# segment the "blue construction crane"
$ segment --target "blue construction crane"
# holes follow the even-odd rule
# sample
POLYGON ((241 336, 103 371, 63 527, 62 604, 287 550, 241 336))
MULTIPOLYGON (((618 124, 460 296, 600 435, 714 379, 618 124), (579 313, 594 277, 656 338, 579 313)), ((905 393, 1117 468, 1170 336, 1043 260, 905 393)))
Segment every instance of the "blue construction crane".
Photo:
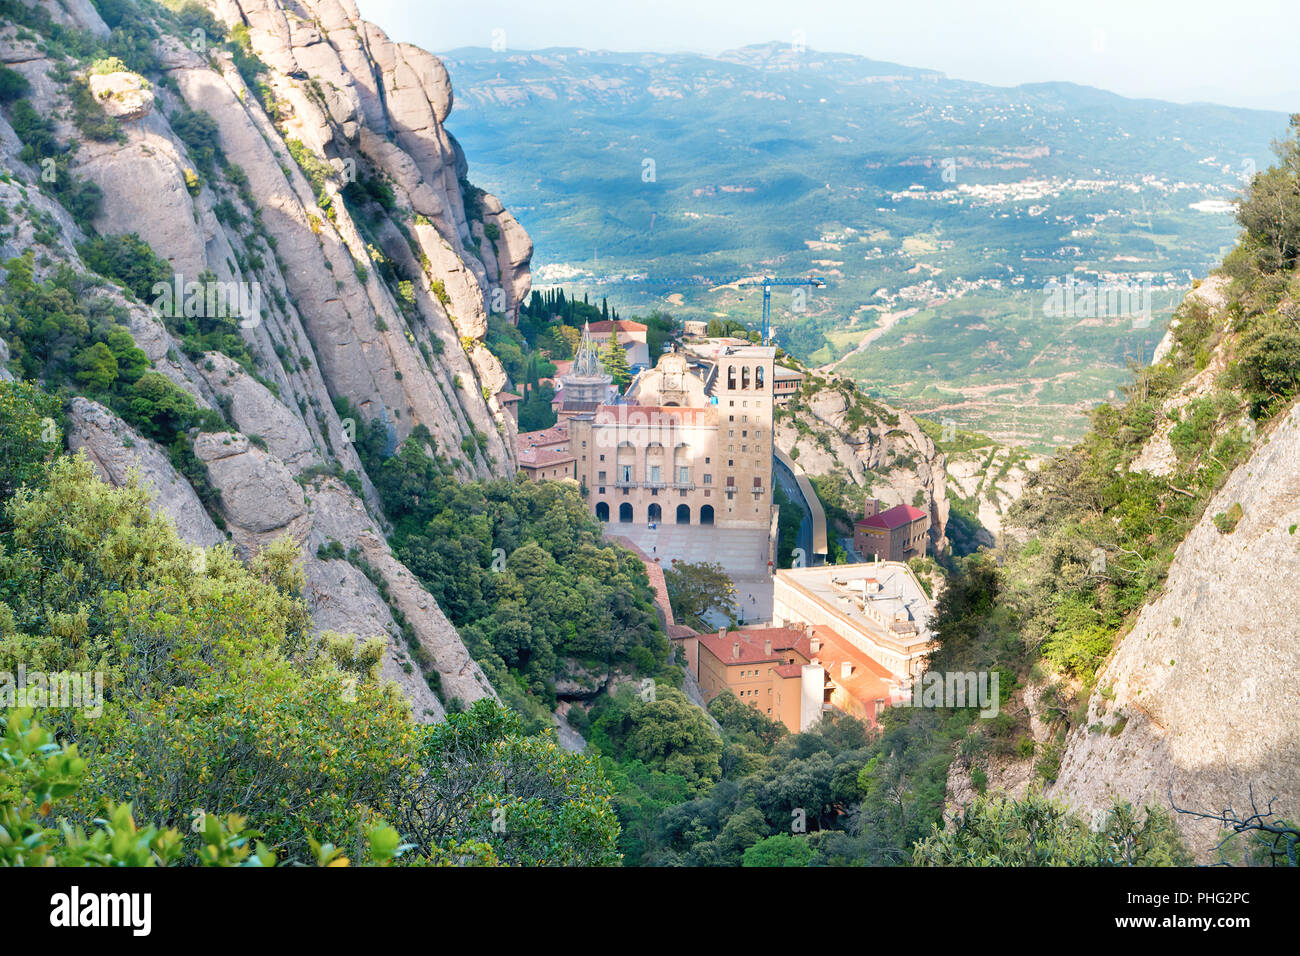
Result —
POLYGON ((764 345, 770 345, 771 288, 775 286, 810 286, 816 288, 826 287, 826 280, 820 277, 776 278, 772 277, 752 278, 737 276, 728 278, 706 277, 694 277, 675 279, 649 279, 648 284, 690 284, 718 286, 735 284, 739 287, 763 287, 762 327, 761 340, 764 345))

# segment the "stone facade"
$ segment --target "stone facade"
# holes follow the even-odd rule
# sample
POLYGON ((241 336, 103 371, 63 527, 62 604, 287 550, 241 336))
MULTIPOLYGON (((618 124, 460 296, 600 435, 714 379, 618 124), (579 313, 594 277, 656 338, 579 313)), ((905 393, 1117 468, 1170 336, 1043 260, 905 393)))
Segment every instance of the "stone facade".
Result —
POLYGON ((572 450, 577 457, 577 473, 592 509, 601 520, 628 524, 669 523, 740 528, 768 528, 772 518, 772 409, 774 348, 709 341, 662 357, 654 369, 640 373, 621 400, 577 411, 567 420, 572 450))

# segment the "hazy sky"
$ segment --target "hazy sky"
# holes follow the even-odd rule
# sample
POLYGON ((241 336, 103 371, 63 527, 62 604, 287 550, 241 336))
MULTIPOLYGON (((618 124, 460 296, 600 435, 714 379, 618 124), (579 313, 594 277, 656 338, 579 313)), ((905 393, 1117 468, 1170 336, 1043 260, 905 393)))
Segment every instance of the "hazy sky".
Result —
POLYGON ((938 69, 956 78, 1002 85, 1063 79, 1132 95, 1300 112, 1300 0, 858 0, 533 0, 355 0, 363 16, 383 27, 394 38, 440 52, 463 46, 492 46, 495 35, 510 49, 525 50, 561 46, 630 51, 689 51, 713 53, 746 44, 802 38, 808 48, 853 53, 912 66, 938 69))

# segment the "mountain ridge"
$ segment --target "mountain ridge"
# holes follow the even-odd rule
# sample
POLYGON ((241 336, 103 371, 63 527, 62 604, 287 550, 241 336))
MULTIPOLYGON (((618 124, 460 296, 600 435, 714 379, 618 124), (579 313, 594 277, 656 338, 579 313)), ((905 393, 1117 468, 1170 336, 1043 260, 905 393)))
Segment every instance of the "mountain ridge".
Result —
POLYGON ((0 188, 14 227, 0 239, 6 260, 43 245, 32 278, 47 285, 79 273, 91 308, 117 309, 146 360, 215 423, 178 439, 195 474, 179 474, 175 456, 101 401, 81 397, 70 405, 70 437, 113 483, 133 480, 129 460, 192 545, 229 539, 246 559, 287 533, 300 546, 315 629, 386 637, 383 674, 406 690, 418 719, 439 719, 452 700, 466 704, 495 692, 434 600, 387 548, 377 496, 353 444, 358 432, 379 422, 394 445, 418 430, 467 477, 486 477, 514 467, 514 424, 495 397, 506 376, 483 342, 490 307, 509 315, 528 292, 531 242, 496 198, 467 185, 465 155, 441 127, 452 101, 437 59, 409 45, 393 44, 346 0, 309 3, 222 0, 211 5, 222 21, 193 20, 194 36, 161 7, 153 20, 112 23, 145 38, 133 64, 162 80, 151 84, 120 60, 97 60, 96 73, 138 93, 133 112, 89 117, 94 135, 59 115, 77 88, 64 52, 116 36, 90 3, 76 3, 43 20, 44 5, 6 10, 21 21, 0 33, 0 61, 24 77, 37 113, 55 117, 42 144, 74 143, 65 175, 96 190, 93 229, 119 245, 129 233, 152 268, 206 288, 243 287, 262 308, 218 348, 183 337, 176 323, 147 305, 148 283, 131 290, 95 274, 82 258, 89 231, 39 189, 45 164, 7 122, 1 123, 4 161, 19 177, 0 188), (342 539, 358 553, 354 559, 325 554, 342 539), (57 226, 53 233, 32 226, 44 217, 57 226), (238 41, 222 46, 218 24, 238 41))

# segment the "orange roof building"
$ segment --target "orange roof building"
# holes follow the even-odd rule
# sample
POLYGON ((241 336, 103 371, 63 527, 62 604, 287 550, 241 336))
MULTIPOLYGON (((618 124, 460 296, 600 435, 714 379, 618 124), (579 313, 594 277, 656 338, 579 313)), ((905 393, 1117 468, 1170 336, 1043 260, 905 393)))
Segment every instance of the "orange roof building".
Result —
POLYGON ((697 680, 706 703, 726 691, 795 732, 807 731, 830 709, 849 714, 874 725, 899 686, 894 675, 828 626, 752 628, 701 634, 679 625, 670 630, 670 637, 681 646, 686 664, 697 680))

